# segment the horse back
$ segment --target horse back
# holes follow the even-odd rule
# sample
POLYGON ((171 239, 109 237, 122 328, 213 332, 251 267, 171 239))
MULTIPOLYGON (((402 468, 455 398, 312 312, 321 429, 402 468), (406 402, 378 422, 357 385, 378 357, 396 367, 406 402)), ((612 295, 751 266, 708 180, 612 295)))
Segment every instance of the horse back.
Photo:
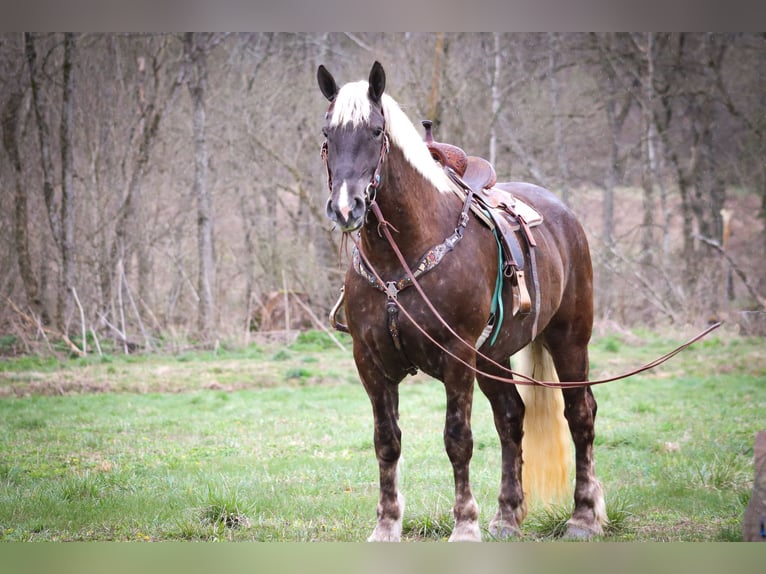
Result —
POLYGON ((494 186, 508 192, 534 208, 543 216, 543 224, 535 228, 535 233, 544 236, 550 236, 556 243, 563 258, 575 258, 570 262, 591 269, 590 254, 586 235, 574 212, 553 193, 545 188, 527 182, 503 182, 494 186))

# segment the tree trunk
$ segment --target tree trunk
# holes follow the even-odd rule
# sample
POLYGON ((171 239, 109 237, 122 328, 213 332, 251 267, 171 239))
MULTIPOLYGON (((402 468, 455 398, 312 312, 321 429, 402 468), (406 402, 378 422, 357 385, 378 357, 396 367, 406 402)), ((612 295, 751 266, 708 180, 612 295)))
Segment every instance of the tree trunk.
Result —
POLYGON ((651 32, 647 34, 647 80, 645 87, 644 98, 648 107, 646 119, 646 140, 645 145, 648 174, 652 181, 652 187, 656 186, 659 196, 662 220, 661 224, 662 240, 660 252, 663 258, 668 254, 670 237, 670 214, 667 199, 667 191, 663 182, 661 157, 661 145, 657 135, 657 128, 654 111, 656 106, 655 71, 656 66, 655 57, 655 36, 651 32))
POLYGON ((213 224, 212 201, 208 186, 208 153, 206 137, 206 104, 205 100, 207 85, 207 48, 198 43, 195 33, 187 33, 184 40, 185 52, 193 68, 186 83, 192 99, 193 114, 194 166, 193 195, 197 204, 198 260, 198 328, 203 339, 209 339, 214 333, 214 303, 213 290, 215 269, 213 243, 213 224))
POLYGON ((68 332, 66 324, 70 319, 73 304, 72 293, 75 281, 75 269, 74 265, 75 251, 74 238, 75 212, 74 169, 73 151, 74 141, 73 85, 74 81, 73 68, 73 57, 75 46, 74 34, 66 33, 64 37, 63 84, 60 141, 62 181, 61 220, 62 224, 61 251, 62 267, 58 292, 58 322, 64 333, 68 332))
POLYGON ((559 184, 562 200, 565 204, 569 204, 569 169, 567 153, 563 138, 560 105, 560 89, 557 74, 558 61, 560 52, 560 40, 556 32, 548 33, 549 47, 548 73, 554 133, 554 144, 558 166, 559 176, 559 184))
POLYGON ((607 316, 611 311, 614 304, 614 296, 612 284, 612 276, 615 242, 614 202, 615 190, 622 177, 622 173, 619 144, 620 137, 625 118, 630 104, 626 102, 623 114, 617 114, 616 97, 618 93, 614 71, 607 65, 605 69, 608 88, 608 95, 605 107, 610 136, 609 147, 609 162, 606 172, 602 197, 603 210, 602 215, 602 239, 605 244, 603 274, 601 280, 603 288, 602 313, 607 316))
POLYGON ((49 222, 54 240, 59 244, 61 236, 61 224, 55 200, 53 178, 54 170, 50 147, 51 136, 50 131, 43 109, 38 79, 37 58, 35 43, 32 34, 24 33, 25 53, 29 69, 32 102, 36 121, 43 179, 43 193, 49 222))
POLYGON ((640 258, 641 264, 647 267, 653 265, 654 251, 654 229, 655 225, 654 216, 655 205, 654 200, 654 175, 652 167, 654 149, 653 144, 653 116, 654 92, 653 85, 654 81, 653 36, 651 32, 647 34, 647 41, 645 49, 646 61, 646 73, 643 79, 642 133, 642 153, 641 180, 643 191, 643 214, 641 240, 641 253, 640 258))
POLYGON ((428 118, 438 127, 440 120, 440 113, 441 109, 439 96, 445 48, 444 45, 444 34, 440 32, 437 35, 433 61, 431 89, 428 102, 428 118))
POLYGON ((255 291, 255 259, 256 259, 254 235, 254 215, 251 211, 248 200, 238 187, 236 190, 243 229, 243 241, 246 255, 244 264, 245 284, 244 302, 245 312, 245 321, 244 330, 247 334, 251 328, 251 324, 253 316, 252 307, 255 291))
POLYGON ((28 204, 19 149, 19 129, 23 99, 23 94, 19 91, 11 94, 3 111, 2 120, 2 127, 3 145, 9 158, 13 170, 14 212, 14 227, 13 238, 17 261, 28 305, 34 314, 46 325, 50 324, 50 319, 42 298, 42 293, 39 282, 33 268, 32 259, 30 251, 28 204))
POLYGON ((66 333, 72 306, 71 290, 74 283, 74 218, 73 115, 73 67, 72 62, 75 45, 74 34, 68 32, 64 36, 64 53, 62 67, 62 101, 59 137, 61 160, 61 182, 62 194, 60 205, 56 202, 54 192, 54 166, 51 149, 51 133, 44 113, 38 78, 37 54, 34 39, 31 34, 25 33, 24 38, 26 59, 29 68, 33 107, 37 124, 43 180, 43 192, 48 218, 61 262, 57 292, 57 303, 55 323, 60 330, 66 333))
POLYGON ((500 69, 502 64, 500 50, 500 34, 496 32, 493 35, 493 58, 494 62, 493 69, 491 91, 491 99, 492 113, 490 127, 489 158, 490 163, 496 166, 497 154, 497 120, 501 105, 500 69))

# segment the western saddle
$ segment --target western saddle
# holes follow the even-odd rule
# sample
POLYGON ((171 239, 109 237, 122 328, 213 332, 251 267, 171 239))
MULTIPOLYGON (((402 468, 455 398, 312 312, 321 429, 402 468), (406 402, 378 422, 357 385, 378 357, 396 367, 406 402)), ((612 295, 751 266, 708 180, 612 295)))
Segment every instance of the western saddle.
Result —
POLYGON ((482 222, 492 229, 501 248, 502 264, 498 272, 510 280, 514 290, 513 315, 520 314, 525 315, 539 308, 539 292, 534 254, 535 241, 530 228, 542 224, 543 218, 540 213, 508 191, 495 187, 497 180, 496 171, 490 162, 480 157, 467 155, 463 149, 451 144, 435 141, 432 132, 432 121, 422 120, 425 131, 425 142, 434 160, 440 163, 457 185, 473 195, 472 210, 482 222), (533 308, 525 278, 525 261, 524 252, 517 236, 518 231, 526 244, 535 292, 536 304, 533 308))

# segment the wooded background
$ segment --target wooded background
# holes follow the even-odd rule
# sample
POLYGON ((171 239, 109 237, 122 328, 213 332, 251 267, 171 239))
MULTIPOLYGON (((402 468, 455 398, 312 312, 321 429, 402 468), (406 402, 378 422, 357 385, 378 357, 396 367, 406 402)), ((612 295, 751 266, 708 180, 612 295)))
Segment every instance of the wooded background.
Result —
POLYGON ((764 307, 766 232, 766 34, 662 33, 440 33, 428 34, 354 33, 22 34, 0 34, 0 119, 3 123, 0 173, 0 335, 12 336, 23 352, 52 335, 67 335, 80 352, 109 339, 120 348, 158 349, 171 343, 246 341, 252 329, 265 328, 263 310, 274 291, 300 291, 301 303, 322 319, 337 296, 348 258, 324 214, 326 176, 319 154, 326 102, 316 86, 316 66, 324 63, 341 83, 366 78, 375 58, 387 69, 387 89, 414 122, 433 119, 435 139, 452 143, 494 162, 500 180, 527 180, 558 193, 581 217, 590 238, 596 274, 597 317, 624 325, 702 323, 714 317, 739 321, 764 307))

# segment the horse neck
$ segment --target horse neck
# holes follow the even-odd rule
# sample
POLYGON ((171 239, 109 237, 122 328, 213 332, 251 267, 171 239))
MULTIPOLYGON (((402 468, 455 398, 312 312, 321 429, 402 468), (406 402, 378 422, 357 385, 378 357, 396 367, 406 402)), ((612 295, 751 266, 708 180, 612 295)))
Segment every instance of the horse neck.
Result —
MULTIPOLYGON (((456 197, 441 192, 418 172, 405 158, 401 150, 392 145, 383 170, 381 184, 377 190, 376 199, 385 220, 392 228, 392 234, 401 252, 411 262, 422 256, 428 249, 441 242, 454 231, 460 209, 459 202, 456 197)), ((366 255, 384 271, 400 267, 395 255, 380 231, 377 219, 371 215, 362 230, 362 245, 366 255)))

